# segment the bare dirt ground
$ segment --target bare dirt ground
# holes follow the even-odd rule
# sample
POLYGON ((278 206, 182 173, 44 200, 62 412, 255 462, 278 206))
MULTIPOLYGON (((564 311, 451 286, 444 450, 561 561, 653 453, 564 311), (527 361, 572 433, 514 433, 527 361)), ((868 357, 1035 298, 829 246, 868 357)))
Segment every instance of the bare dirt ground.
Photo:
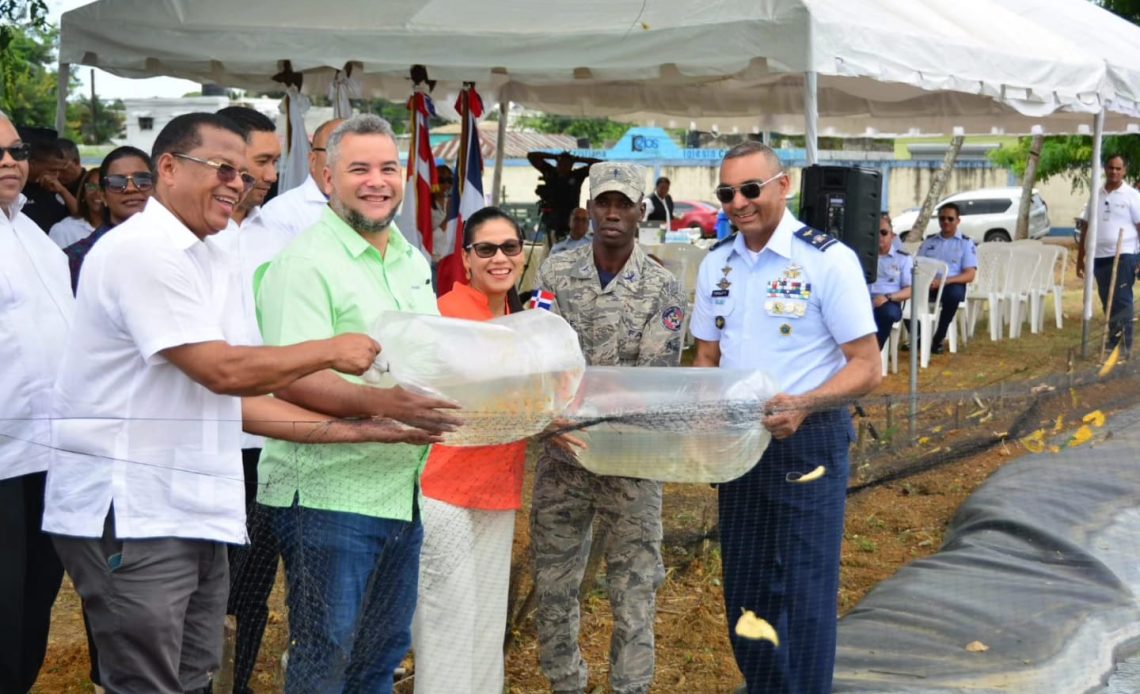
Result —
MULTIPOLYGON (((1106 380, 1095 379, 1096 359, 1080 360, 1080 292, 1072 279, 1065 296, 1066 324, 1062 332, 1048 325, 1044 333, 992 344, 982 331, 960 354, 936 356, 918 380, 923 414, 914 440, 905 435, 903 394, 907 391, 906 372, 888 377, 875 396, 863 400, 878 438, 864 436, 853 457, 853 485, 871 484, 849 498, 842 561, 840 608, 845 613, 874 586, 912 560, 935 552, 958 505, 998 467, 1028 452, 1020 437, 1040 427, 1062 445, 1088 411, 1102 408, 1107 416, 1140 400, 1140 378, 1131 364, 1120 367, 1106 380), (893 400, 893 423, 886 420, 886 401, 893 400), (934 467, 916 475, 908 472, 926 466, 934 467), (1070 389, 1064 375, 1076 377, 1070 389), (1035 386, 1039 395, 1026 398, 1035 386), (1021 393, 1020 401, 1006 394, 1021 393)), ((741 681, 729 650, 720 582, 719 548, 715 540, 716 511, 715 490, 703 485, 669 485, 666 489, 664 517, 667 578, 658 596, 656 692, 688 691, 697 694, 732 691, 741 681)), ((67 582, 55 607, 48 657, 34 692, 53 693, 91 692, 84 633, 77 598, 67 582)), ((610 614, 604 592, 604 567, 597 587, 586 594, 582 614, 582 650, 591 668, 591 691, 607 691, 610 614)), ((539 669, 532 621, 526 614, 518 621, 507 656, 508 691, 515 694, 549 691, 539 669)), ((279 658, 288 640, 280 575, 268 630, 253 685, 257 692, 280 692, 279 658)), ((528 532, 524 515, 517 524, 515 559, 525 567, 528 532)), ((523 569, 519 601, 529 584, 523 569)), ((396 691, 411 692, 410 682, 404 682, 396 691)), ((1093 333, 1095 347, 1099 347, 1099 323, 1093 333)))

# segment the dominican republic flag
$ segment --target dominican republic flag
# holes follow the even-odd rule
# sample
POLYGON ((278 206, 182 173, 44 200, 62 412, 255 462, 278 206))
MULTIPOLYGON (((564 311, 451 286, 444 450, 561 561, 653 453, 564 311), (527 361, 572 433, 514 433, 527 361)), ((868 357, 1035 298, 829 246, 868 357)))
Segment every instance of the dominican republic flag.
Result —
POLYGON ((455 283, 469 283, 462 260, 464 229, 464 221, 486 205, 482 187, 483 164, 477 123, 483 112, 482 100, 471 83, 466 83, 456 102, 456 109, 462 118, 460 148, 457 161, 456 184, 449 202, 446 239, 452 251, 440 260, 438 267, 437 284, 437 293, 441 296, 451 290, 455 283))
POLYGON ((539 289, 535 293, 530 300, 528 308, 535 309, 552 310, 553 304, 556 298, 554 294, 548 291, 539 289))
POLYGON ((423 251, 430 259, 432 248, 432 190, 437 183, 434 157, 431 150, 428 126, 428 118, 435 115, 434 106, 428 94, 426 84, 417 84, 408 104, 415 125, 411 130, 412 137, 409 145, 406 180, 403 204, 397 223, 400 230, 410 243, 423 251))

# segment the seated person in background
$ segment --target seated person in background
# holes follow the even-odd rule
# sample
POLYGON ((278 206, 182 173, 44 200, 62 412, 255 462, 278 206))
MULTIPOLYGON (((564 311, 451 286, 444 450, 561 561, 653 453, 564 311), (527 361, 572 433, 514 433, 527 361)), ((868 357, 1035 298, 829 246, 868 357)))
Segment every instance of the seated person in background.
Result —
POLYGON ((48 236, 62 249, 86 237, 103 224, 103 215, 104 203, 100 188, 99 170, 93 169, 83 175, 79 189, 77 214, 68 217, 52 226, 48 236))
POLYGON ((571 250, 580 246, 592 244, 592 235, 590 231, 590 222, 588 213, 584 208, 578 207, 571 212, 570 219, 570 227, 569 236, 555 244, 551 250, 551 254, 571 250))
POLYGON ((912 260, 910 256, 894 247, 896 237, 893 232, 889 214, 883 213, 880 219, 878 268, 876 281, 869 285, 877 334, 879 349, 883 347, 889 337, 893 325, 902 318, 902 302, 911 297, 912 273, 912 260))
MULTIPOLYGON (((81 182, 87 171, 82 165, 80 153, 77 145, 73 140, 66 138, 57 138, 56 143, 61 157, 58 172, 58 179, 68 191, 77 204, 81 191, 81 182)), ((76 208, 71 207, 69 202, 69 208, 74 215, 76 208)))
POLYGON ((948 267, 948 277, 936 276, 931 285, 929 297, 932 302, 937 295, 938 287, 942 286, 939 321, 933 338, 931 352, 940 355, 943 350, 942 343, 960 305, 965 299, 966 285, 975 279, 977 264, 977 253, 975 244, 970 238, 959 233, 960 211, 956 203, 945 203, 938 210, 940 233, 923 241, 917 256, 932 258, 946 263, 948 267))

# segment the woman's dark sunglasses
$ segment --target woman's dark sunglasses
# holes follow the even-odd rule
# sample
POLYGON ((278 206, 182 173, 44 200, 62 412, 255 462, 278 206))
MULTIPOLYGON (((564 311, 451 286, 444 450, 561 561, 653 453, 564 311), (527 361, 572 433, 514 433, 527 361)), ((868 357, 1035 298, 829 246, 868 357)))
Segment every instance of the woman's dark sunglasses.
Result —
POLYGON ((735 197, 737 190, 747 199, 754 200, 760 196, 764 186, 784 175, 783 171, 763 181, 753 181, 742 184, 739 188, 727 185, 718 186, 715 190, 715 194, 717 198, 721 203, 726 204, 731 203, 735 197))
POLYGON ((515 240, 510 240, 500 244, 496 244, 488 242, 477 242, 466 247, 470 250, 473 250, 478 257, 483 258, 491 258, 495 256, 497 252, 501 250, 505 256, 511 257, 518 255, 522 252, 523 248, 522 242, 515 240))
POLYGON ((149 172, 140 172, 129 175, 108 175, 102 179, 101 185, 108 190, 118 193, 125 193, 132 182, 138 191, 146 191, 152 189, 154 182, 153 175, 149 172))
POLYGON ((24 161, 29 158, 31 149, 29 144, 23 143, 25 144, 14 145, 6 147, 0 147, 0 160, 2 160, 5 152, 6 152, 11 156, 14 161, 24 161))

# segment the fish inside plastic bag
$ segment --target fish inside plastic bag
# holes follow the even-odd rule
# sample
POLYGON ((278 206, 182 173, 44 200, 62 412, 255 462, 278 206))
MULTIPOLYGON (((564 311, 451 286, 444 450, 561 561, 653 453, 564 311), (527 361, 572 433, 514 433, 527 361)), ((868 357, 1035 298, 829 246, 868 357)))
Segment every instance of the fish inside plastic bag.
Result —
POLYGON ((446 445, 477 446, 510 443, 542 432, 572 401, 582 378, 585 362, 576 333, 564 319, 548 311, 524 311, 488 321, 478 321, 399 312, 383 312, 369 334, 378 341, 391 376, 400 386, 457 402, 463 409, 457 413, 465 425, 444 436, 446 445))
POLYGON ((726 482, 745 474, 756 464, 770 441, 771 435, 762 425, 765 402, 779 391, 777 382, 760 371, 704 368, 659 368, 589 367, 576 398, 561 421, 589 446, 575 454, 582 465, 596 474, 646 478, 665 482, 708 483, 726 482))

